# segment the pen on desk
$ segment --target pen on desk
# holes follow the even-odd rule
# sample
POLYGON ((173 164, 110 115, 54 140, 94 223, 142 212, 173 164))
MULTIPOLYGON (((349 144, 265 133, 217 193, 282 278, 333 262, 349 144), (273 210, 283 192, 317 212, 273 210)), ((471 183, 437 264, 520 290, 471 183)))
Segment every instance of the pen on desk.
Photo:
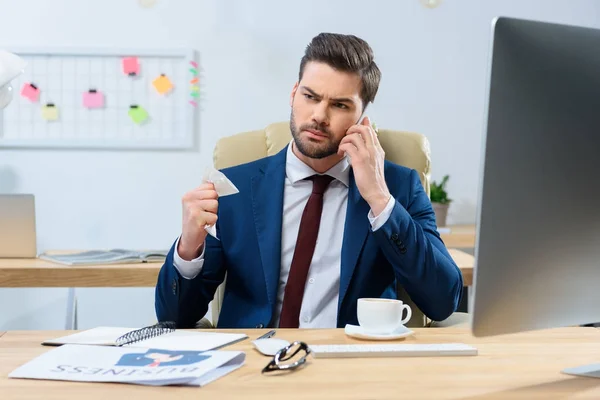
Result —
POLYGON ((276 332, 275 330, 272 330, 257 338, 257 340, 262 339, 270 338, 270 337, 274 336, 276 332))

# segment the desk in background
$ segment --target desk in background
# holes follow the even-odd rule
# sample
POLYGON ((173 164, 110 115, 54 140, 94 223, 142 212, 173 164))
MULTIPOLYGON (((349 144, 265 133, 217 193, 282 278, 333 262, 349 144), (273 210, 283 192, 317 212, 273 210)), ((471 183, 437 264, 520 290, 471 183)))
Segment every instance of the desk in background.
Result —
MULTIPOLYGON (((67 266, 40 259, 0 259, 0 287, 20 288, 33 287, 155 287, 158 275, 162 263, 149 263, 77 266, 67 266)), ((464 286, 472 286, 474 257, 460 250, 450 249, 449 252, 461 270, 464 281, 464 286)))
POLYGON ((440 235, 447 248, 466 248, 471 249, 475 247, 476 237, 476 225, 451 225, 449 226, 440 228, 440 235))
MULTIPOLYGON (((418 328, 414 336, 407 338, 403 343, 440 343, 461 342, 477 347, 480 355, 471 357, 327 359, 310 358, 307 366, 300 370, 275 376, 262 375, 260 371, 270 360, 252 349, 251 341, 267 330, 244 330, 251 338, 224 348, 245 351, 247 355, 245 366, 201 388, 171 387, 146 387, 122 384, 85 383, 7 379, 8 372, 52 348, 40 346, 41 340, 66 335, 66 331, 12 331, 0 337, 0 391, 2 399, 24 398, 65 399, 84 399, 128 398, 161 399, 173 397, 178 399, 219 398, 227 399, 238 398, 262 400, 267 399, 400 399, 529 399, 600 398, 600 379, 572 377, 561 373, 561 369, 600 361, 600 330, 593 328, 563 328, 480 339, 472 337, 468 330, 456 328, 418 328)), ((278 330, 277 337, 289 340, 302 340, 310 344, 358 343, 345 335, 341 329, 311 330, 278 330)))
POLYGON ((68 266, 41 259, 0 259, 0 287, 20 288, 43 287, 152 287, 156 285, 159 270, 162 264, 158 262, 148 263, 136 263, 104 265, 74 266, 68 266))
MULTIPOLYGON (((162 262, 103 265, 77 266, 67 266, 41 259, 0 259, 0 287, 15 288, 29 288, 62 287, 70 288, 67 299, 65 325, 65 329, 77 329, 77 315, 75 293, 75 287, 155 287, 162 262)), ((463 276, 464 286, 468 287, 467 300, 473 296, 471 288, 473 276, 474 256, 454 248, 448 250, 460 269, 463 276)))
POLYGON ((77 316, 75 288, 80 287, 155 287, 160 268, 163 264, 158 262, 150 263, 138 263, 103 265, 77 266, 68 266, 37 258, 33 259, 0 259, 0 288, 36 288, 59 287, 69 288, 66 305, 65 329, 77 329, 77 316))

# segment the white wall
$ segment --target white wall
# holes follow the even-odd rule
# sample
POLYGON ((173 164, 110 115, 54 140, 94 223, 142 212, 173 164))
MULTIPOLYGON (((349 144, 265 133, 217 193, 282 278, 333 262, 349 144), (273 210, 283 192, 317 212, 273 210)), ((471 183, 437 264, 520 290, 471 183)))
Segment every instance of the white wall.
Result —
MULTIPOLYGON (((218 137, 257 128, 289 117, 288 96, 297 74, 298 62, 309 39, 322 30, 356 34, 371 42, 383 75, 382 86, 369 116, 381 127, 416 131, 427 135, 431 142, 434 180, 450 173, 449 192, 455 200, 450 212, 450 222, 473 222, 475 217, 490 21, 496 14, 600 27, 600 2, 594 0, 446 0, 434 11, 422 7, 419 0, 374 1, 350 0, 338 1, 308 0, 297 2, 274 0, 159 0, 153 9, 141 9, 136 0, 0 0, 0 45, 46 46, 193 47, 199 51, 202 74, 202 108, 199 131, 201 149, 196 152, 136 152, 0 150, 0 192, 30 192, 36 194, 39 250, 105 248, 110 247, 167 248, 180 230, 180 199, 183 193, 197 185, 204 166, 211 163, 211 151, 218 137)), ((152 322, 154 295, 151 288, 135 289, 78 289, 80 328, 104 324, 134 326, 152 322)), ((0 289, 0 329, 59 329, 63 327, 67 289, 0 289)))

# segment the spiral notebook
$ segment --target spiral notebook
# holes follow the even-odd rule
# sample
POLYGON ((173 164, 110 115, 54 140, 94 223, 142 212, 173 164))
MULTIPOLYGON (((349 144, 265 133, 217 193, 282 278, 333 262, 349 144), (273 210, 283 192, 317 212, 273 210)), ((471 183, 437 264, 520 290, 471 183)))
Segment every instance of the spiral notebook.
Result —
POLYGON ((165 322, 138 329, 115 327, 99 327, 42 342, 43 345, 56 346, 67 344, 127 347, 149 347, 167 350, 177 350, 204 351, 218 349, 245 339, 248 337, 245 333, 238 333, 202 332, 182 330, 176 330, 173 323, 165 322))

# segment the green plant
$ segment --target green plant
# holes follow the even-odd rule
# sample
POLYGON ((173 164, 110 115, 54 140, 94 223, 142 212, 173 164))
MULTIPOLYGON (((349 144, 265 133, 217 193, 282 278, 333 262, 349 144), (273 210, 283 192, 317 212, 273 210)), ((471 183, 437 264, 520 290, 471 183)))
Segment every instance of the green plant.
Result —
POLYGON ((431 202, 443 204, 448 204, 453 200, 449 198, 448 199, 448 195, 445 189, 445 186, 449 178, 447 174, 439 184, 433 181, 430 188, 430 198, 431 202))

